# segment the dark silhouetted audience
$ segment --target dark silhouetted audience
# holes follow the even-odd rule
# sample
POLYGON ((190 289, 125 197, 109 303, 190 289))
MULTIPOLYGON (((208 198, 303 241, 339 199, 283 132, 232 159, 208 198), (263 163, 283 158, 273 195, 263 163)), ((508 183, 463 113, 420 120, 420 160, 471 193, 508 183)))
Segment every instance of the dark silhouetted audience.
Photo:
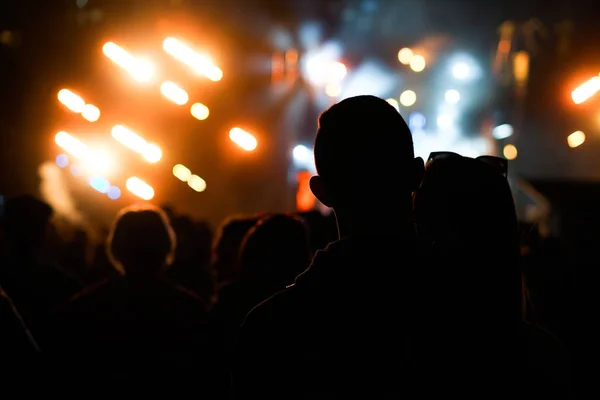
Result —
POLYGON ((85 383, 94 387, 135 389, 136 393, 150 394, 155 390, 168 388, 172 392, 191 394, 201 386, 206 390, 213 362, 208 337, 206 306, 200 298, 181 288, 168 283, 163 276, 172 262, 176 247, 175 236, 166 216, 159 209, 148 206, 133 206, 122 211, 117 217, 108 241, 109 255, 114 267, 121 273, 118 278, 107 280, 84 290, 58 311, 48 327, 53 333, 47 346, 55 360, 65 362, 78 385, 85 383))
POLYGON ((555 240, 530 236, 526 243, 518 222, 508 177, 508 160, 484 155, 475 159, 448 152, 431 153, 426 166, 414 153, 411 131, 398 111, 384 100, 371 96, 356 96, 333 105, 320 116, 313 150, 317 175, 310 179, 310 189, 321 205, 334 211, 328 215, 316 211, 298 214, 263 213, 226 218, 213 236, 210 224, 177 213, 174 208, 137 205, 122 209, 109 230, 86 221, 85 230, 54 217, 51 206, 28 195, 7 200, 0 223, 0 388, 3 394, 24 397, 31 395, 144 397, 158 396, 218 399, 337 399, 354 397, 423 399, 458 398, 573 399, 571 358, 554 333, 563 341, 575 338, 562 287, 556 283, 566 271, 555 240))
POLYGON ((429 159, 423 181, 415 197, 414 204, 419 234, 425 251, 420 268, 423 296, 418 312, 420 316, 413 340, 414 369, 428 380, 434 379, 438 386, 429 388, 432 397, 455 393, 464 398, 480 398, 483 392, 503 397, 558 399, 568 398, 570 387, 568 361, 564 350, 555 338, 544 330, 524 321, 525 301, 517 217, 511 191, 507 179, 507 160, 487 156, 474 159, 463 157, 453 153, 432 153, 429 159))
POLYGON ((276 294, 253 309, 247 317, 241 329, 233 376, 233 387, 235 398, 306 398, 319 395, 334 396, 368 393, 370 397, 382 394, 405 395, 409 381, 405 381, 410 322, 405 318, 414 302, 410 273, 416 266, 416 234, 413 222, 411 192, 417 188, 423 173, 423 160, 414 157, 412 136, 405 122, 395 108, 383 100, 372 96, 360 96, 340 101, 321 115, 314 147, 315 162, 318 174, 310 180, 311 190, 324 205, 333 207, 337 220, 340 240, 330 244, 324 251, 317 252, 309 268, 297 278, 294 285, 276 294))

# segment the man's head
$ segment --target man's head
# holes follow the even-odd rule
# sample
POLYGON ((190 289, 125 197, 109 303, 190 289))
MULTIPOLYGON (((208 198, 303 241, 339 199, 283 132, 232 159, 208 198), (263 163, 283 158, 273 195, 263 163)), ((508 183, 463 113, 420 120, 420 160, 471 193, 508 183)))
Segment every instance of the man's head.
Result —
POLYGON ((176 245, 175 235, 166 215, 163 211, 155 207, 146 205, 136 205, 121 210, 114 223, 108 239, 108 248, 109 256, 114 267, 122 273, 130 275, 155 276, 163 272, 165 267, 173 262, 176 245))
POLYGON ((315 163, 318 175, 311 178, 310 186, 313 193, 324 204, 337 210, 343 209, 354 213, 376 206, 398 206, 402 203, 410 202, 410 194, 417 188, 423 173, 423 161, 419 158, 415 159, 411 132, 404 120, 395 108, 384 100, 373 96, 359 96, 346 99, 326 110, 320 117, 314 148, 315 163))
POLYGON ((5 205, 4 216, 2 224, 10 250, 24 254, 34 255, 39 248, 43 245, 53 212, 52 208, 46 203, 35 198, 29 195, 24 195, 8 199, 5 205))

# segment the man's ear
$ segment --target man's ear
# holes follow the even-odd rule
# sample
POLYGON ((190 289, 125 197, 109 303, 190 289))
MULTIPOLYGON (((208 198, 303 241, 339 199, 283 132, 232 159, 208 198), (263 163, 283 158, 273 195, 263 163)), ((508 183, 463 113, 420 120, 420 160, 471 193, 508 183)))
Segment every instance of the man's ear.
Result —
POLYGON ((413 159, 411 183, 411 190, 414 192, 419 188, 424 176, 424 162, 421 157, 417 157, 413 159))
POLYGON ((326 193, 323 180, 320 176, 313 176, 310 178, 309 185, 312 193, 321 203, 327 207, 331 208, 332 206, 331 200, 329 198, 326 193))

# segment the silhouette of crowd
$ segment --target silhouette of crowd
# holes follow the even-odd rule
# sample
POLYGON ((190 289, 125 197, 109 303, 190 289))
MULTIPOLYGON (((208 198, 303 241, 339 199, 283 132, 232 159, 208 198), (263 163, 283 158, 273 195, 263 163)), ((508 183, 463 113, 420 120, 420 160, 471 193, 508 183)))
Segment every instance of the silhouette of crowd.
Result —
POLYGON ((309 184, 316 198, 334 213, 265 213, 229 217, 214 233, 209 224, 183 216, 170 208, 136 204, 121 210, 102 238, 90 239, 83 230, 74 230, 67 239, 54 228, 52 207, 30 195, 7 199, 1 220, 0 289, 0 356, 3 366, 0 384, 4 394, 49 393, 70 397, 103 394, 161 395, 224 399, 338 399, 350 397, 428 399, 447 397, 467 398, 574 399, 568 326, 552 311, 550 293, 536 274, 545 259, 532 257, 532 240, 524 244, 523 225, 519 223, 507 177, 508 161, 490 155, 473 159, 448 152, 432 153, 427 161, 414 156, 411 132, 399 112, 384 100, 371 96, 356 96, 333 105, 319 117, 314 153, 317 172, 309 184))

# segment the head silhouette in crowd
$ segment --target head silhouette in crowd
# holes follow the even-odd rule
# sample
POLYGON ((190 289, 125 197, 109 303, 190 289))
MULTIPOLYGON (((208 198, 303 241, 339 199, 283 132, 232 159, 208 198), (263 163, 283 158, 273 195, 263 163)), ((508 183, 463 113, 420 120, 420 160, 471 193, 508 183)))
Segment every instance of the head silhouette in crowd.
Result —
POLYGON ((213 242, 211 259, 217 278, 218 283, 228 282, 236 279, 235 268, 238 259, 239 249, 242 242, 245 236, 248 232, 256 223, 260 218, 257 216, 238 216, 236 217, 231 217, 222 222, 218 229, 213 242))
POLYGON ((136 277, 151 278, 160 277, 173 262, 176 245, 175 235, 166 215, 163 211, 158 208, 147 205, 135 205, 121 210, 114 223, 108 239, 108 250, 110 259, 114 267, 123 274, 129 277, 136 277))
POLYGON ((299 217, 282 214, 276 214, 261 220, 248 232, 241 246, 238 267, 242 281, 251 282, 260 286, 263 283, 274 290, 282 289, 287 285, 293 283, 295 278, 308 267, 311 257, 307 226, 299 217))
POLYGON ((429 246, 430 253, 436 261, 432 264, 435 268, 433 274, 442 277, 449 290, 481 296, 478 302, 482 304, 507 304, 498 299, 511 293, 510 286, 516 285, 517 315, 522 316, 523 296, 517 216, 511 191, 507 180, 500 168, 479 160, 456 155, 428 163, 422 183, 415 196, 414 203, 419 235, 429 246))
POLYGON ((412 218, 412 193, 419 185, 423 172, 423 159, 415 158, 411 132, 399 112, 384 100, 373 96, 359 96, 346 99, 332 106, 320 116, 314 147, 315 164, 318 175, 311 178, 310 185, 313 194, 325 205, 334 209, 341 236, 371 234, 374 230, 388 229, 396 234, 400 233, 410 225, 412 218))
POLYGON ((21 256, 34 257, 43 245, 47 234, 53 212, 52 208, 48 204, 29 195, 24 195, 8 199, 4 207, 4 215, 2 222, 5 238, 9 251, 13 254, 21 256))

